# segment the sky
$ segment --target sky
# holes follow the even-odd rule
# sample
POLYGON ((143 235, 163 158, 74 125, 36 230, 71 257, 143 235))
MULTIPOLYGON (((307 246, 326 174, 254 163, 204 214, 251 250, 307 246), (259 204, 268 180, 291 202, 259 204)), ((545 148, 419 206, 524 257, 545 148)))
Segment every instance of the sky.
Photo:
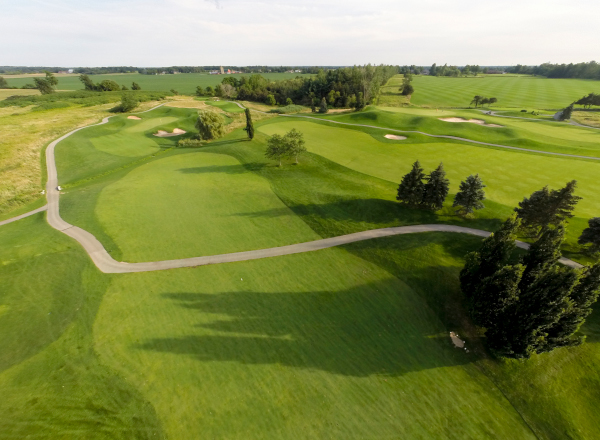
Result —
POLYGON ((590 61, 598 58, 600 2, 588 0, 412 0, 261 0, 0 0, 2 23, 0 27, 0 65, 77 67, 107 66, 238 65, 349 65, 360 64, 429 65, 433 63, 455 65, 536 65, 544 62, 563 63, 590 61))

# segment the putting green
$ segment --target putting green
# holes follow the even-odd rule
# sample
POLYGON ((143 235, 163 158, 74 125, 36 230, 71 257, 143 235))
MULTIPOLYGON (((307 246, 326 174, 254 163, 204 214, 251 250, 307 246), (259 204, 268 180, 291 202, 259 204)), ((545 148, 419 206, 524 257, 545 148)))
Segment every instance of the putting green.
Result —
POLYGON ((100 194, 95 209, 95 214, 101 226, 123 252, 124 261, 149 261, 191 257, 266 248, 316 239, 320 238, 274 195, 266 180, 247 170, 235 159, 229 156, 202 152, 191 152, 161 159, 136 168, 124 177, 105 187, 100 194))

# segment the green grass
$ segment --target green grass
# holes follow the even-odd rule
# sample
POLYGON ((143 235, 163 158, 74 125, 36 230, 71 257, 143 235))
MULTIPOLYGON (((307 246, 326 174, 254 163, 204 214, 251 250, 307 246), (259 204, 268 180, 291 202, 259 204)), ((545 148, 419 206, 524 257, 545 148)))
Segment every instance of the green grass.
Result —
MULTIPOLYGON (((517 107, 533 109, 561 109, 578 99, 591 92, 596 92, 600 90, 600 81, 573 79, 549 79, 541 77, 523 76, 494 76, 459 78, 420 76, 416 75, 413 80, 415 91, 411 98, 410 103, 417 106, 438 107, 467 107, 475 95, 498 98, 498 106, 507 107, 517 107)), ((396 93, 402 81, 402 75, 397 75, 390 80, 386 86, 382 89, 382 93, 396 93)), ((397 100, 404 99, 398 95, 397 100)))
POLYGON ((34 95, 38 95, 41 93, 36 89, 0 89, 0 101, 5 99, 11 96, 19 95, 26 96, 34 95))
MULTIPOLYGON (((137 82, 143 90, 162 91, 174 89, 181 94, 194 94, 197 86, 205 88, 209 86, 213 87, 220 83, 226 76, 191 73, 189 74, 148 75, 134 74, 120 74, 90 75, 90 78, 96 83, 106 80, 114 80, 120 85, 124 85, 131 89, 132 82, 137 82)), ((67 77, 58 77, 58 83, 57 88, 61 90, 79 90, 84 89, 78 76, 69 76, 67 77)), ((295 78, 301 74, 289 73, 263 73, 262 76, 269 80, 279 80, 295 78)), ((33 83, 33 78, 12 78, 6 74, 5 78, 10 86, 20 87, 28 83, 33 83)), ((226 75, 238 78, 251 76, 248 74, 231 74, 233 75, 226 75)), ((309 75, 300 75, 304 77, 309 75)))
MULTIPOLYGON (((596 414, 600 397, 600 325, 598 309, 582 330, 590 342, 581 347, 561 350, 520 362, 491 360, 466 317, 457 278, 466 253, 477 248, 481 239, 463 234, 428 233, 371 240, 321 251, 246 262, 134 274, 100 275, 77 243, 47 226, 41 214, 0 228, 0 336, 7 349, 0 352, 0 438, 153 438, 304 439, 425 438, 588 439, 599 432, 596 414), (466 339, 469 353, 454 348, 447 336, 452 329, 466 339)), ((586 219, 597 212, 597 163, 493 149, 411 135, 404 142, 384 139, 385 131, 343 128, 326 123, 281 117, 258 123, 256 138, 247 142, 241 129, 198 150, 173 149, 174 139, 152 139, 155 129, 192 128, 194 111, 162 108, 142 115, 142 122, 117 117, 108 124, 78 132, 76 140, 58 145, 59 182, 67 183, 60 207, 63 218, 94 233, 115 258, 150 260, 252 249, 401 224, 446 222, 493 230, 519 200, 546 182, 556 188, 576 173, 583 199, 570 226, 570 243, 586 219), (467 221, 453 215, 448 205, 438 214, 404 208, 394 201, 397 183, 417 157, 429 170, 443 160, 455 191, 459 180, 478 171, 488 185, 486 208, 467 221), (267 135, 294 127, 304 132, 309 150, 297 166, 288 161, 280 168, 263 157, 267 135)), ((405 114, 375 111, 334 118, 372 118, 374 125, 411 117, 405 114)), ((442 123, 430 114, 416 113, 427 129, 440 129, 442 123)), ((547 136, 558 146, 570 132, 560 125, 547 136)), ((511 128, 517 137, 525 138, 529 126, 511 128)), ((452 127, 472 135, 485 127, 452 127)), ((541 134, 549 124, 530 121, 541 134)))
POLYGON ((244 109, 240 108, 239 106, 232 102, 222 101, 214 101, 209 100, 205 101, 207 105, 209 105, 220 108, 221 109, 226 112, 233 113, 243 113, 244 109))

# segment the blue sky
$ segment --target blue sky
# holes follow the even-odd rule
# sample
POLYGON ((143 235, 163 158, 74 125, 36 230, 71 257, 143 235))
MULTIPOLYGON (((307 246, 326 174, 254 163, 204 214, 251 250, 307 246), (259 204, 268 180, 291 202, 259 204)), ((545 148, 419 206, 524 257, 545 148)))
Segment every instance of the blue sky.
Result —
POLYGON ((585 0, 562 1, 548 0, 456 0, 393 1, 389 0, 334 0, 326 1, 304 0, 117 0, 90 1, 84 0, 0 0, 2 23, 0 30, 0 65, 90 66, 249 65, 343 65, 372 63, 429 65, 433 63, 496 65, 530 64, 590 61, 598 57, 600 2, 585 0))

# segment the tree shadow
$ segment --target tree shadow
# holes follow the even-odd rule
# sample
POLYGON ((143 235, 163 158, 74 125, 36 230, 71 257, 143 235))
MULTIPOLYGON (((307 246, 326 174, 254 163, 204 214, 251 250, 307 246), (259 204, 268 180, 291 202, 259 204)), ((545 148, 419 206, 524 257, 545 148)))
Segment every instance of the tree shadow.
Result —
POLYGON ((247 173, 248 171, 245 166, 240 164, 234 165, 213 165, 197 167, 185 168, 179 169, 178 171, 184 174, 200 174, 217 173, 236 174, 240 174, 247 173))
POLYGON ((190 328, 190 334, 182 337, 152 339, 134 346, 138 349, 180 354, 202 361, 238 362, 244 364, 279 364, 291 367, 318 370, 349 376, 363 377, 375 374, 394 376, 422 370, 470 363, 478 359, 478 354, 454 348, 446 331, 417 295, 397 280, 390 277, 389 281, 367 284, 343 291, 289 292, 270 293, 247 291, 216 294, 190 293, 164 294, 164 298, 176 302, 180 307, 197 311, 202 322, 190 328), (207 315, 214 315, 213 319, 207 323, 207 315))
POLYGON ((586 336, 586 342, 600 342, 600 302, 596 302, 593 307, 593 310, 591 314, 586 320, 583 326, 581 327, 580 332, 586 336))

